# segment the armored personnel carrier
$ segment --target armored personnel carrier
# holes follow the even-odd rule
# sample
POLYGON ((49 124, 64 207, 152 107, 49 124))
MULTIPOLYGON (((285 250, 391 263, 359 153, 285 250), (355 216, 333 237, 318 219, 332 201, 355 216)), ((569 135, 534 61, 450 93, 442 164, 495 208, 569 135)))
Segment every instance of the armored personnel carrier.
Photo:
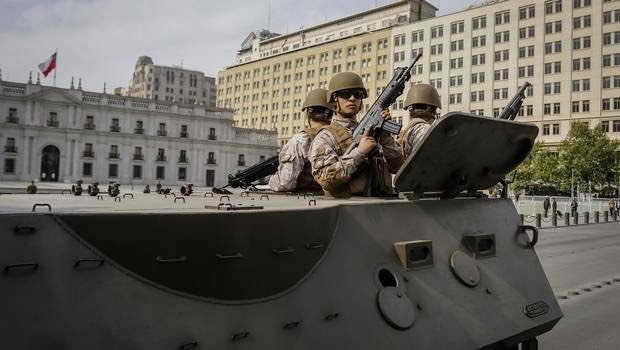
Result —
POLYGON ((0 349, 486 349, 537 349, 537 336, 552 329, 562 314, 535 252, 537 229, 522 225, 510 199, 485 197, 480 191, 493 186, 526 157, 539 130, 533 125, 451 112, 434 125, 394 179, 400 198, 359 198, 336 200, 305 194, 278 194, 239 192, 224 196, 200 192, 187 197, 126 193, 116 198, 106 196, 16 195, 0 197, 0 309, 0 349))

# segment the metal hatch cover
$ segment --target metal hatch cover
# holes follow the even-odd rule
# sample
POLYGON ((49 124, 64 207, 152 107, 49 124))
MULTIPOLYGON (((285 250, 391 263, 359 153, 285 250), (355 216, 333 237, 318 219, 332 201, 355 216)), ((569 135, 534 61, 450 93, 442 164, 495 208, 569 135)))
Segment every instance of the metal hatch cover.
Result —
POLYGON ((438 193, 443 197, 455 197, 459 192, 480 190, 492 187, 524 160, 531 150, 538 132, 538 127, 532 124, 479 116, 461 112, 450 112, 439 119, 432 125, 428 132, 406 160, 395 177, 395 187, 398 192, 412 192, 420 196, 425 193, 438 193))

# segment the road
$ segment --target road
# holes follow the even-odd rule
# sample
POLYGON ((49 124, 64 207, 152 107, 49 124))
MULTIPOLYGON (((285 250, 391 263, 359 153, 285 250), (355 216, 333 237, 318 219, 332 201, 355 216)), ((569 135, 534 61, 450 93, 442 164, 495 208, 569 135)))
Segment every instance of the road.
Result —
POLYGON ((540 230, 540 239, 536 249, 544 269, 565 315, 551 332, 539 337, 540 349, 618 349, 620 345, 620 271, 620 223, 607 223, 575 226, 562 228, 540 230))

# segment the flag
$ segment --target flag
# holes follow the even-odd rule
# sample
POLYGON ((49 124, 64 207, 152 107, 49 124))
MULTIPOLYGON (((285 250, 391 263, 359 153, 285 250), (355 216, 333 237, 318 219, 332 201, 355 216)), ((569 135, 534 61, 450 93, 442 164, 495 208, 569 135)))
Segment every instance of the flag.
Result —
POLYGON ((56 59, 57 53, 55 52, 49 59, 42 63, 38 65, 39 68, 42 72, 45 78, 52 70, 56 69, 56 59))

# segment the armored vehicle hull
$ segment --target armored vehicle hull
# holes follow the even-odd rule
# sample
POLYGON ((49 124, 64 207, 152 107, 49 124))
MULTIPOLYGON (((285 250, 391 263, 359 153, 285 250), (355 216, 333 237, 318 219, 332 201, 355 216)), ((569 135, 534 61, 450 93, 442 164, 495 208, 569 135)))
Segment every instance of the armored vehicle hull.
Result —
MULTIPOLYGON (((193 195, 184 199, 147 193, 124 198, 47 195, 4 195, 0 209, 0 309, 0 349, 370 349, 453 349, 512 348, 535 349, 537 336, 550 330, 563 316, 535 252, 537 230, 522 225, 510 199, 468 198, 457 194, 459 190, 473 191, 492 182, 488 174, 502 174, 517 165, 490 159, 478 170, 479 164, 470 159, 465 162, 433 163, 438 176, 446 172, 458 174, 459 189, 400 173, 395 182, 404 191, 413 191, 411 198, 424 198, 427 191, 452 194, 449 199, 367 199, 333 200, 306 195, 292 196, 245 192, 224 196, 193 195), (51 212, 33 213, 35 203, 47 203, 51 212)), ((435 137, 453 137, 453 129, 479 122, 480 128, 497 126, 468 116, 454 116, 434 126, 426 141, 435 145, 435 137)), ((514 144, 522 148, 524 133, 532 141, 531 130, 515 127, 514 144)), ((423 147, 405 164, 406 169, 425 152, 423 147)))

